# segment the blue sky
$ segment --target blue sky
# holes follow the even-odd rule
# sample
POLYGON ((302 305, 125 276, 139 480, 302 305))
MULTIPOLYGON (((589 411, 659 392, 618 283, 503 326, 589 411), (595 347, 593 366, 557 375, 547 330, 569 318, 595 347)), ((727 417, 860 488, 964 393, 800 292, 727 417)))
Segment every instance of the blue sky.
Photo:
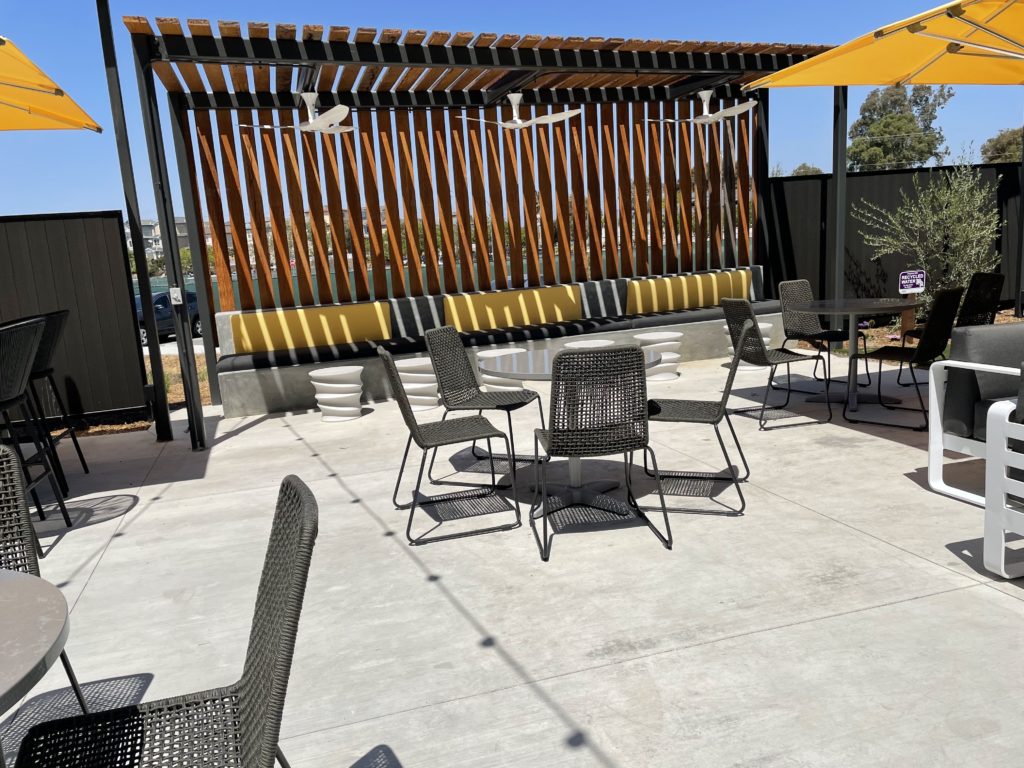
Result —
MULTIPOLYGON (((400 0, 371 3, 345 3, 314 0, 110 0, 142 214, 151 217, 155 210, 128 36, 120 20, 122 15, 163 16, 360 26, 618 37, 837 44, 881 25, 927 9, 930 0, 861 0, 857 3, 816 0, 737 0, 715 3, 685 1, 651 2, 645 0, 573 2, 522 0, 507 3, 479 2, 428 3, 400 0)), ((0 215, 10 214, 122 208, 123 202, 93 0, 23 1, 0 3, 0 34, 12 39, 91 114, 106 130, 101 136, 88 132, 0 132, 0 148, 6 181, 0 188, 0 215)), ((780 89, 772 95, 771 162, 788 171, 804 160, 828 170, 831 163, 831 89, 780 89)), ((1024 88, 960 87, 939 120, 954 156, 972 146, 975 157, 982 142, 1000 129, 1022 124, 1024 88)), ((851 89, 851 121, 868 89, 851 89)))

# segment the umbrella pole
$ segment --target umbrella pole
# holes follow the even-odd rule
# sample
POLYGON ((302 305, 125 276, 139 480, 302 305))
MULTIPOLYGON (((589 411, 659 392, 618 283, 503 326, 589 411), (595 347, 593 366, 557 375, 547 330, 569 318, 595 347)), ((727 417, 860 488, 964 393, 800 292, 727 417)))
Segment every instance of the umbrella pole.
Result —
POLYGON ((1021 132, 1022 136, 1022 150, 1018 170, 1019 183, 1018 202, 1018 219, 1016 273, 1016 289, 1014 298, 1015 316, 1022 317, 1022 292, 1024 292, 1024 124, 1022 124, 1021 132))

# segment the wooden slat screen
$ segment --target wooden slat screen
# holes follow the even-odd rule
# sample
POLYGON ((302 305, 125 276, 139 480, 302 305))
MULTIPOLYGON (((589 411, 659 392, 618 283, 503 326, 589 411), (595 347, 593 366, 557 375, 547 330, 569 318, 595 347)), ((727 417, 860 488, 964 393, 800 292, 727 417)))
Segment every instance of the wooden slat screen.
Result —
MULTIPOLYGON (((511 109, 355 111, 348 119, 355 132, 320 136, 298 130, 306 112, 292 109, 227 112, 194 111, 191 122, 193 174, 212 271, 217 276, 216 309, 309 305, 631 276, 666 274, 750 264, 754 256, 750 227, 754 224, 753 121, 750 113, 705 127, 684 121, 701 110, 699 102, 591 104, 569 122, 517 130, 502 128, 496 122, 511 119, 511 109)), ((293 73, 265 68, 252 73, 257 86, 282 85, 293 73)), ((522 107, 523 118, 560 111, 562 107, 522 107)), ((388 78, 403 75, 387 71, 349 76, 388 78)))

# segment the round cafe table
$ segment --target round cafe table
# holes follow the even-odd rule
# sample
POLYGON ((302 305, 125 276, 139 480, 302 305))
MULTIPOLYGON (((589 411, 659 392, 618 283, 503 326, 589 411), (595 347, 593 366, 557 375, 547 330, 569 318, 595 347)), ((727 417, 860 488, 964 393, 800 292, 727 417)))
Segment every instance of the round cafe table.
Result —
MULTIPOLYGON (((877 395, 870 394, 858 395, 858 385, 854 354, 857 347, 858 335, 858 321, 860 317, 889 314, 897 314, 922 306, 924 302, 918 298, 911 296, 896 298, 850 298, 834 300, 819 300, 791 305, 791 309, 798 313, 841 318, 847 318, 848 326, 849 362, 846 394, 839 394, 839 402, 848 397, 849 410, 857 411, 859 401, 870 403, 878 403, 877 395)), ((885 402, 891 404, 901 403, 899 399, 886 397, 885 402)), ((817 396, 808 399, 815 400, 817 396)))
MULTIPOLYGON (((59 589, 43 579, 30 574, 0 569, 0 714, 15 706, 32 688, 58 659, 64 648, 70 628, 67 603, 59 589)), ((0 766, 3 759, 2 747, 0 749, 0 766)))
MULTIPOLYGON (((504 356, 478 359, 479 368, 484 374, 522 381, 547 381, 551 380, 554 357, 561 350, 543 349, 527 349, 524 353, 504 356)), ((561 487, 569 503, 594 505, 596 496, 619 487, 620 483, 616 481, 598 481, 587 483, 582 483, 582 458, 572 457, 568 459, 570 480, 569 485, 561 487)), ((643 350, 645 368, 649 369, 661 363, 662 357, 661 353, 653 350, 643 350)), ((554 495, 563 496, 563 492, 554 495)))

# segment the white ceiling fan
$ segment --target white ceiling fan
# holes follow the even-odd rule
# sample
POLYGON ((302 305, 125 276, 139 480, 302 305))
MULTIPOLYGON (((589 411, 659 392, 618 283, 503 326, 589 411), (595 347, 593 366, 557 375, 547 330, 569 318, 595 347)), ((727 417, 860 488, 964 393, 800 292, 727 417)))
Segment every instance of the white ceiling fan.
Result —
MULTIPOLYGON (((317 97, 316 93, 302 93, 301 97, 305 104, 308 117, 307 121, 300 123, 298 129, 304 132, 315 132, 329 135, 354 132, 355 126, 341 124, 350 113, 350 107, 343 105, 338 105, 317 115, 315 106, 317 97)), ((270 125, 239 125, 240 128, 249 128, 267 130, 279 130, 282 126, 270 125)))
POLYGON ((508 98, 512 111, 512 119, 508 121, 494 121, 460 115, 465 120, 498 125, 503 128, 514 130, 522 130, 537 125, 549 124, 566 121, 581 113, 581 109, 571 109, 556 113, 541 115, 525 120, 520 117, 520 108, 523 97, 521 93, 510 93, 508 98))
POLYGON ((687 122, 703 125, 718 122, 742 114, 757 105, 757 101, 751 100, 711 113, 709 112, 710 100, 713 94, 712 90, 704 90, 697 92, 702 101, 702 114, 690 118, 680 119, 667 119, 649 120, 649 122, 660 122, 672 124, 687 122))

